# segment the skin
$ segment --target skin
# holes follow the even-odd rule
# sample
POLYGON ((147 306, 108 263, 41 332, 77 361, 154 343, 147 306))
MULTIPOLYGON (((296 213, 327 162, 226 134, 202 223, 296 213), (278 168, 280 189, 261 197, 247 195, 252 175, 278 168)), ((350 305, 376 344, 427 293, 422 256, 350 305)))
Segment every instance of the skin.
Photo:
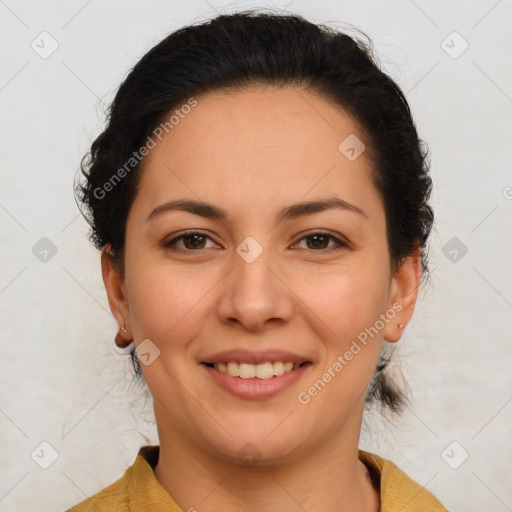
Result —
POLYGON ((357 452, 366 390, 376 364, 383 340, 398 341, 414 310, 421 271, 418 251, 408 257, 393 276, 389 258, 383 202, 370 177, 370 163, 365 152, 351 162, 337 148, 350 133, 366 141, 358 125, 344 110, 316 94, 295 88, 260 88, 211 92, 197 97, 198 104, 144 159, 139 189, 126 222, 125 275, 118 274, 106 246, 101 255, 103 276, 111 311, 127 331, 118 334, 118 343, 150 339, 161 353, 150 365, 141 367, 153 398, 160 443, 160 459, 154 471, 157 478, 184 510, 193 507, 201 512, 255 510, 280 511, 379 511, 381 501, 357 452), (201 363, 209 354, 233 348, 252 350, 276 348, 298 353, 314 363, 296 384, 268 400, 249 400, 236 397, 218 387, 201 363), (358 334, 374 324, 395 303, 402 309, 306 406, 298 402, 297 394, 308 389, 349 347, 358 334), (299 202, 337 197, 363 210, 364 215, 348 210, 332 209, 277 223, 274 216, 283 207, 299 202), (226 222, 183 211, 173 210, 147 220, 154 208, 168 201, 181 198, 206 201, 228 211, 226 222), (247 236, 253 237, 264 250, 254 262, 248 264, 235 250, 247 236), (239 457, 249 442, 257 448, 259 463, 248 466, 239 457), (191 228, 211 238, 179 240, 175 246, 162 246, 191 228), (324 230, 348 244, 339 248, 332 238, 322 238, 319 249, 309 236, 324 230))

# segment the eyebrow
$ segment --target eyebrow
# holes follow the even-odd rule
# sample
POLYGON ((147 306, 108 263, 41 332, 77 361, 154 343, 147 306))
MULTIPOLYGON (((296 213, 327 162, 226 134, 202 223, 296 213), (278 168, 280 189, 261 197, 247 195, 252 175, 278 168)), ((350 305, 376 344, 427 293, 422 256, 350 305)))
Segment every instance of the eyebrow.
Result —
MULTIPOLYGON (((302 202, 290 205, 281 209, 276 216, 276 222, 281 222, 324 211, 331 209, 337 209, 352 212, 361 215, 367 219, 368 217, 364 211, 352 204, 338 198, 333 197, 328 199, 302 202)), ((148 216, 147 221, 151 220, 166 212, 176 210, 184 211, 215 220, 227 221, 230 218, 228 212, 223 208, 201 201, 195 200, 179 199, 167 202, 156 207, 148 216)))

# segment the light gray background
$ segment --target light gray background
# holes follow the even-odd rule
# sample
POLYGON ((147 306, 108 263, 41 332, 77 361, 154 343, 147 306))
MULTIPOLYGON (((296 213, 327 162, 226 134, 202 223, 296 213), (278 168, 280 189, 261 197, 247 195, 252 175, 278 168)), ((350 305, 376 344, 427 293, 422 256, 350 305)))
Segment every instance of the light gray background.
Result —
POLYGON ((424 288, 413 320, 400 343, 400 361, 415 398, 414 408, 390 425, 371 415, 366 420, 369 430, 362 433, 361 447, 389 458, 454 511, 512 510, 512 486, 509 467, 512 439, 512 271, 512 187, 511 152, 512 76, 510 61, 512 46, 512 1, 504 0, 453 2, 420 0, 388 2, 366 1, 277 2, 169 1, 29 1, 0 0, 1 55, 0 84, 2 157, 0 199, 1 255, 0 284, 1 339, 0 376, 0 511, 61 511, 119 479, 143 443, 158 441, 151 420, 151 404, 133 385, 129 363, 113 345, 116 326, 109 311, 100 272, 99 255, 86 240, 87 226, 78 214, 71 185, 80 159, 103 124, 105 107, 130 67, 165 34, 188 23, 212 17, 217 12, 259 5, 272 6, 341 28, 351 24, 371 35, 383 66, 405 90, 421 135, 431 150, 436 227, 432 237, 431 282, 424 288), (45 236, 56 246, 56 255, 35 254, 33 248, 45 236), (40 442, 50 443, 59 456, 47 470, 37 465, 51 462, 52 449, 40 442), (53 44, 59 47, 48 56, 53 44))

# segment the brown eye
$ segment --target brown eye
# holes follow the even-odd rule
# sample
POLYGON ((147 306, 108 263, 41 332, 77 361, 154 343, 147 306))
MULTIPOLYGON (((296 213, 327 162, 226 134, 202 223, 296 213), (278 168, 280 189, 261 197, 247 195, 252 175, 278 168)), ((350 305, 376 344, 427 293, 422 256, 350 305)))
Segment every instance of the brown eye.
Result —
POLYGON ((202 235, 198 234, 193 234, 195 235, 188 235, 183 237, 184 244, 187 249, 202 249, 204 245, 206 239, 207 238, 202 235))
POLYGON ((328 247, 329 245, 329 239, 330 237, 326 235, 321 234, 319 235, 311 235, 305 238, 311 242, 312 243, 308 244, 308 248, 315 249, 324 249, 328 247))
POLYGON ((203 233, 197 232, 191 232, 189 233, 185 233, 167 242, 164 242, 163 245, 166 248, 170 248, 174 249, 181 251, 198 251, 207 248, 205 245, 211 238, 203 233))
POLYGON ((306 249, 312 250, 316 252, 320 252, 324 251, 329 252, 344 247, 348 247, 348 244, 329 233, 316 232, 303 237, 299 242, 306 241, 306 249), (335 243, 330 246, 331 241, 335 243))
MULTIPOLYGON (((164 247, 183 252, 195 252, 207 249, 206 245, 208 241, 213 241, 209 236, 200 232, 185 233, 167 242, 162 243, 164 247)), ((315 232, 303 237, 298 243, 306 241, 306 247, 300 247, 317 252, 330 252, 342 248, 348 248, 348 244, 329 233, 315 232)))

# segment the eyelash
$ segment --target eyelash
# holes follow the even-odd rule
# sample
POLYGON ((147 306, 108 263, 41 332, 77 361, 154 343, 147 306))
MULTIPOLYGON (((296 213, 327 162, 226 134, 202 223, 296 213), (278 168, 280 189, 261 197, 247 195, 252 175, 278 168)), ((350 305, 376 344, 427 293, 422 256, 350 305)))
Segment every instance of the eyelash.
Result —
MULTIPOLYGON (((324 231, 314 231, 304 236, 295 243, 294 245, 308 238, 318 235, 327 237, 335 242, 336 246, 324 249, 314 250, 316 249, 308 249, 311 251, 319 253, 327 253, 349 247, 348 243, 345 242, 334 236, 332 233, 324 231)), ((173 239, 162 244, 164 248, 171 249, 175 246, 177 242, 185 238, 195 235, 199 235, 213 241, 211 237, 199 231, 190 231, 181 234, 180 236, 173 238, 173 239)), ((178 251, 185 252, 195 252, 199 253, 207 249, 204 248, 195 250, 194 249, 178 248, 178 251)))

